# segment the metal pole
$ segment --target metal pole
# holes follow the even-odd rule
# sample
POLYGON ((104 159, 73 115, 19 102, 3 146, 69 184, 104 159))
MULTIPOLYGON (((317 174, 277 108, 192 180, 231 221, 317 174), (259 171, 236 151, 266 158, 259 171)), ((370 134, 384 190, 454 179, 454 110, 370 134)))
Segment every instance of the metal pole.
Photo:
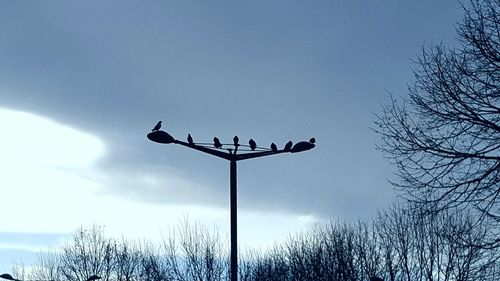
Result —
POLYGON ((230 160, 230 213, 231 243, 230 247, 231 255, 230 266, 231 270, 230 275, 230 281, 237 281, 238 262, 237 247, 237 165, 236 160, 230 160))

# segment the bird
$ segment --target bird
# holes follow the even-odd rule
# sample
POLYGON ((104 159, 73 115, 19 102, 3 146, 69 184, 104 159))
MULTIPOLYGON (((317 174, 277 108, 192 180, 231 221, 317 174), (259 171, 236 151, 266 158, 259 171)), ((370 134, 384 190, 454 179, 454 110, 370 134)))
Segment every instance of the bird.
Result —
POLYGON ((308 141, 313 144, 316 142, 316 141, 314 137, 313 137, 308 141))
POLYGON ((277 151, 277 147, 275 143, 272 143, 271 145, 271 149, 274 153, 275 152, 277 151))
POLYGON ((161 128, 162 122, 163 121, 158 121, 158 122, 154 127, 152 130, 153 131, 157 131, 161 128))
POLYGON ((239 143, 239 139, 238 136, 236 136, 233 138, 234 146, 239 146, 238 141, 239 143))
POLYGON ((290 151, 290 148, 291 150, 293 144, 292 141, 288 141, 290 142, 287 142, 284 148, 284 151, 290 151))
POLYGON ((257 146, 255 141, 252 139, 250 139, 249 142, 250 147, 252 151, 256 149, 257 146))
POLYGON ((187 140, 190 145, 193 145, 194 144, 192 136, 188 133, 187 140))
POLYGON ((222 145, 217 137, 214 137, 213 142, 214 140, 214 147, 217 148, 222 148, 222 145))

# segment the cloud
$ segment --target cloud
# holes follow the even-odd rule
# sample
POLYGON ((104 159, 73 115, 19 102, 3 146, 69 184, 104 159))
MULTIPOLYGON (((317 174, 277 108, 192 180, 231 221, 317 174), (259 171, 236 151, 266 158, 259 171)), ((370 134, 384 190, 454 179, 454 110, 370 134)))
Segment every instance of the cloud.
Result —
MULTIPOLYGON (((3 156, 0 160, 0 168, 6 173, 0 179, 3 201, 1 207, 3 214, 2 225, 3 231, 33 235, 45 235, 49 233, 69 234, 81 226, 88 227, 94 224, 105 226, 107 233, 114 237, 125 237, 131 239, 161 240, 163 231, 180 224, 187 217, 192 221, 208 226, 214 225, 223 234, 229 231, 229 211, 225 204, 203 204, 203 197, 207 200, 214 194, 203 194, 204 189, 188 179, 175 175, 175 170, 168 171, 161 176, 158 169, 149 171, 147 166, 142 170, 112 173, 99 163, 109 152, 106 144, 97 137, 51 120, 34 114, 6 109, 0 109, 0 126, 3 130, 4 137, 0 151, 3 156), (171 196, 171 200, 155 200, 154 196, 166 197, 171 196), (127 188, 116 190, 111 187, 126 184, 127 188), (188 198, 199 197, 191 202, 188 198)), ((313 216, 245 209, 240 211, 240 232, 243 245, 263 247, 285 236, 288 232, 306 228, 317 221, 313 216)), ((30 240, 4 241, 0 248, 25 250, 34 248, 30 240)))
POLYGON ((104 155, 105 150, 104 145, 99 139, 94 136, 76 130, 68 126, 64 126, 49 119, 28 113, 4 109, 0 109, 0 123, 2 130, 2 145, 0 148, 2 155, 2 163, 9 165, 12 163, 27 165, 47 166, 58 167, 73 167, 84 168, 89 166, 104 155))
POLYGON ((104 143, 96 137, 34 114, 6 109, 0 109, 0 128, 2 128, 2 140, 0 148, 0 168, 4 174, 0 179, 0 184, 3 188, 2 192, 3 198, 2 209, 9 214, 3 217, 2 228, 14 231, 28 231, 49 232, 54 231, 54 225, 58 225, 57 231, 67 231, 63 218, 69 218, 79 213, 71 210, 84 207, 91 198, 92 192, 98 188, 97 184, 92 179, 94 165, 105 153, 104 143), (58 223, 49 223, 57 219, 58 223))

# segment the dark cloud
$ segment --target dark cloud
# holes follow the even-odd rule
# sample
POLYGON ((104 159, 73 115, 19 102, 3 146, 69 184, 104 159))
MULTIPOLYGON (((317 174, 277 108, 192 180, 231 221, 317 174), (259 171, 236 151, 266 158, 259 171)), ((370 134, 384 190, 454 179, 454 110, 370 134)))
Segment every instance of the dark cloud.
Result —
POLYGON ((450 40, 459 11, 456 1, 423 1, 403 4, 398 1, 369 2, 322 1, 314 3, 280 1, 240 4, 228 2, 223 5, 179 3, 152 1, 147 4, 127 1, 70 2, 2 3, 0 9, 0 50, 2 57, 0 68, 0 106, 34 112, 100 136, 107 144, 109 152, 100 167, 115 179, 108 188, 117 194, 150 201, 170 203, 180 201, 222 205, 227 195, 229 166, 224 161, 178 147, 157 145, 147 141, 145 135, 158 120, 164 120, 164 128, 178 138, 184 138, 190 132, 196 140, 209 141, 215 136, 227 142, 238 134, 243 142, 251 138, 265 146, 275 141, 281 147, 289 140, 297 141, 317 137, 317 148, 304 154, 284 155, 239 163, 240 205, 247 208, 299 211, 329 215, 341 213, 366 215, 392 199, 392 190, 386 180, 391 169, 374 148, 376 137, 370 129, 374 113, 384 101, 386 89, 402 93, 410 77, 410 60, 424 40, 450 40), (175 187, 167 185, 170 175, 199 189, 175 191, 175 187), (166 185, 144 187, 138 177, 150 175, 166 185))

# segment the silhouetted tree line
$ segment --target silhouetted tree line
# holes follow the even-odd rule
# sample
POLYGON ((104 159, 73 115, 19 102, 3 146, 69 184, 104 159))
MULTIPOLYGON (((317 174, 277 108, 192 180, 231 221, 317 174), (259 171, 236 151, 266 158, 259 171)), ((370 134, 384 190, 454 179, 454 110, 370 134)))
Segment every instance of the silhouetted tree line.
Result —
MULTIPOLYGON (((481 243, 489 231, 488 225, 480 225, 466 212, 443 212, 433 215, 418 209, 395 205, 388 210, 381 213, 373 221, 352 223, 331 222, 305 233, 292 235, 284 242, 262 252, 248 251, 240 257, 239 272, 241 281, 281 280, 285 281, 366 280, 375 276, 388 280, 500 280, 500 254, 498 249, 472 246, 470 242, 481 243)), ((101 276, 103 280, 124 281, 137 280, 154 281, 167 280, 192 281, 229 280, 229 253, 226 241, 220 238, 216 231, 210 232, 200 226, 186 223, 178 230, 173 232, 160 245, 149 242, 135 242, 106 238, 102 228, 79 229, 60 251, 41 254, 36 265, 29 270, 20 266, 15 266, 13 274, 20 279, 53 280, 69 281, 84 280, 95 274, 101 276)))

